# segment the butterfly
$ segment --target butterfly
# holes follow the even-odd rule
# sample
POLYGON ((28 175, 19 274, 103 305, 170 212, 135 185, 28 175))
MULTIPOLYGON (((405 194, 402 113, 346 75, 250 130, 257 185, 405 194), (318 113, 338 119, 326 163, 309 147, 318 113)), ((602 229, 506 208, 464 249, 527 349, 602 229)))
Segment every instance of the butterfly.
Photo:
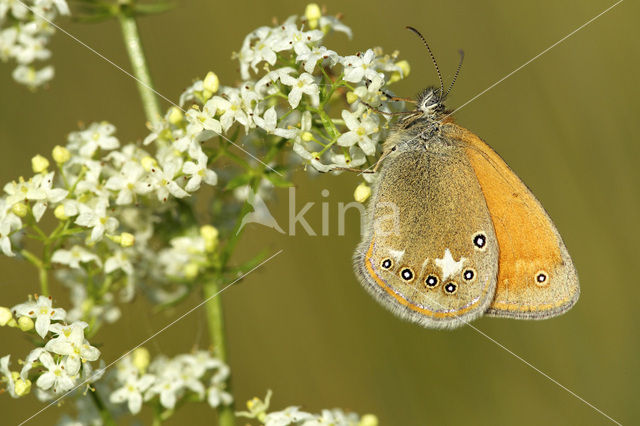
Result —
MULTIPOLYGON (((441 77, 440 86, 427 88, 416 98, 416 108, 400 119, 384 144, 368 209, 364 237, 354 253, 354 269, 363 286, 385 306, 400 317, 430 328, 456 328, 484 315, 524 319, 544 319, 563 314, 577 302, 580 292, 577 273, 559 232, 538 200, 495 151, 470 131, 456 124, 445 110, 444 101, 452 86, 444 93, 441 77)), ((428 45, 417 30, 407 27, 419 35, 427 47, 440 77, 439 70, 428 45)))

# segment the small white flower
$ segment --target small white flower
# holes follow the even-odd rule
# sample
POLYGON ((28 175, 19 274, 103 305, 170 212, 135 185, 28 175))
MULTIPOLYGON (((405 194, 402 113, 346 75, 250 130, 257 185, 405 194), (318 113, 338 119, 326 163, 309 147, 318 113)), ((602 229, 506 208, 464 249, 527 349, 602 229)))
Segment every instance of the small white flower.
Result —
POLYGON ((118 269, 122 270, 124 272, 128 275, 134 275, 134 270, 133 265, 129 259, 129 256, 125 250, 117 249, 105 262, 104 269, 105 273, 109 274, 118 269))
POLYGON ((292 108, 296 108, 299 104, 303 94, 306 94, 310 96, 312 105, 317 106, 319 102, 319 88, 314 79, 313 76, 307 73, 302 73, 297 79, 289 75, 285 75, 281 77, 282 83, 288 86, 292 86, 288 96, 288 100, 292 108))
POLYGON ((365 117, 358 117, 357 115, 346 110, 342 110, 342 116, 349 131, 341 135, 337 141, 338 145, 349 147, 358 144, 362 149, 366 155, 374 155, 376 150, 376 145, 371 137, 379 131, 378 123, 373 115, 369 115, 365 117))
POLYGON ((89 159, 77 156, 72 158, 68 163, 70 165, 75 163, 81 165, 84 173, 81 180, 76 184, 75 189, 76 195, 88 192, 95 194, 99 197, 104 196, 104 198, 108 198, 111 194, 104 187, 101 177, 104 167, 104 162, 89 159))
POLYGON ((313 30, 305 32, 298 29, 296 24, 288 23, 279 27, 275 36, 279 39, 275 44, 274 49, 278 51, 290 50, 293 49, 297 55, 309 50, 308 44, 313 43, 323 38, 324 34, 321 30, 313 30))
MULTIPOLYGON (((29 371, 33 368, 33 364, 37 361, 42 353, 46 351, 40 347, 33 350, 28 354, 24 362, 23 368, 20 373, 21 378, 25 381, 28 377, 29 371)), ((57 325, 56 323, 52 325, 57 325)))
POLYGON ((327 165, 322 163, 316 153, 310 152, 300 143, 296 142, 293 147, 293 151, 313 166, 317 170, 324 173, 331 171, 336 166, 327 165))
POLYGON ((292 406, 286 408, 283 410, 278 412, 274 412, 267 414, 264 420, 265 426, 286 426, 303 422, 308 420, 312 420, 314 417, 312 414, 305 412, 299 410, 299 407, 292 406))
POLYGON ((94 361, 98 359, 100 355, 100 351, 96 348, 90 345, 88 341, 84 338, 84 328, 88 325, 83 322, 77 322, 68 326, 54 325, 51 330, 57 333, 57 337, 49 341, 45 346, 45 350, 61 355, 67 355, 64 361, 67 374, 72 375, 76 375, 80 370, 81 362, 94 361))
POLYGON ((106 188, 117 192, 116 204, 121 205, 132 204, 135 200, 137 195, 143 195, 149 193, 151 189, 142 179, 146 173, 143 167, 138 162, 132 161, 127 161, 122 167, 121 171, 116 175, 110 177, 105 184, 106 188))
POLYGON ((254 118, 256 125, 264 130, 269 134, 274 134, 284 138, 291 139, 298 133, 296 129, 285 129, 277 127, 278 121, 277 112, 273 106, 266 111, 262 117, 255 115, 254 118))
POLYGON ((55 5, 61 15, 69 15, 70 11, 68 6, 65 0, 52 0, 53 4, 55 5))
POLYGON ((272 61, 274 57, 270 55, 273 50, 274 37, 267 39, 271 32, 271 28, 264 26, 255 30, 247 35, 244 40, 240 51, 237 55, 240 63, 240 69, 242 78, 246 80, 250 78, 249 69, 250 66, 257 73, 257 64, 262 60, 272 61))
POLYGON ((53 66, 49 65, 37 70, 35 67, 27 65, 18 65, 12 73, 12 77, 19 83, 23 84, 33 89, 41 86, 53 79, 54 75, 54 70, 53 66))
POLYGON ((108 201, 104 199, 99 199, 93 206, 91 206, 84 204, 79 204, 79 214, 75 221, 76 224, 87 227, 92 229, 90 241, 94 242, 101 239, 105 232, 112 233, 115 231, 119 224, 117 219, 108 215, 107 213, 108 201))
POLYGON ((61 361, 56 363, 50 353, 44 352, 40 355, 39 359, 42 364, 48 371, 41 375, 35 384, 40 388, 44 390, 52 389, 54 393, 60 393, 68 391, 74 387, 74 380, 69 375, 61 361))
POLYGON ((356 83, 360 82, 364 77, 372 81, 379 73, 376 71, 374 61, 376 55, 372 49, 368 49, 364 54, 354 55, 345 57, 342 59, 342 63, 345 69, 344 72, 344 80, 349 82, 356 83))
POLYGON ((179 171, 179 166, 174 163, 169 163, 164 169, 164 170, 159 167, 152 168, 150 174, 151 184, 157 195, 158 200, 162 201, 166 201, 170 193, 177 198, 183 198, 188 196, 189 194, 176 183, 174 179, 179 171))
POLYGON ((80 246, 75 245, 70 250, 60 249, 53 253, 51 261, 55 263, 65 264, 73 268, 80 269, 80 263, 94 262, 99 265, 101 265, 100 257, 80 246))
POLYGON ((136 414, 140 411, 143 400, 142 393, 146 391, 155 381, 155 376, 148 374, 146 374, 138 378, 136 374, 128 377, 123 387, 115 390, 110 396, 110 401, 113 403, 120 403, 127 402, 129 411, 133 414, 136 414))
MULTIPOLYGON (((376 107, 380 106, 381 102, 381 89, 385 82, 383 74, 378 74, 366 85, 362 85, 357 87, 354 92, 358 97, 361 100, 372 106, 376 107)), ((388 107, 385 105, 383 111, 387 111, 388 107)))
POLYGON ((221 405, 230 405, 233 401, 232 395, 220 388, 218 384, 213 384, 207 389, 207 402, 211 407, 215 408, 221 405))
POLYGON ((14 214, 9 210, 10 206, 7 206, 6 200, 0 197, 0 250, 7 256, 14 256, 11 246, 11 243, 9 235, 14 231, 22 228, 22 222, 19 217, 14 214))
MULTIPOLYGON (((18 42, 14 50, 13 55, 17 62, 21 64, 29 64, 37 60, 46 60, 51 56, 51 52, 46 48, 47 38, 37 35, 34 36, 27 31, 21 31, 18 36, 18 42)), ((26 25, 21 28, 25 29, 26 25)))
POLYGON ((219 121, 214 118, 216 111, 215 103, 212 103, 210 99, 204 106, 202 110, 194 108, 189 109, 184 117, 188 121, 187 128, 187 135, 197 141, 203 141, 209 139, 214 136, 222 133, 222 127, 219 121))
POLYGON ((198 189, 203 181, 210 185, 215 185, 217 182, 217 176, 215 172, 207 167, 208 157, 202 152, 195 158, 196 162, 188 161, 183 165, 183 172, 187 175, 191 176, 184 189, 189 192, 193 192, 198 189))
POLYGON ((116 130, 115 126, 107 122, 92 123, 88 129, 78 132, 74 132, 69 135, 67 147, 73 151, 77 151, 82 157, 91 158, 99 147, 105 150, 110 150, 118 148, 120 144, 117 138, 113 135, 116 130))
POLYGON ((276 38, 272 37, 266 37, 271 33, 271 29, 266 27, 262 27, 253 32, 257 38, 257 39, 253 45, 250 54, 251 58, 250 65, 254 72, 257 72, 257 66, 260 62, 264 61, 273 66, 278 58, 274 50, 276 38))
POLYGON ((279 90, 277 83, 283 77, 295 72, 295 69, 290 67, 283 67, 269 72, 263 76, 260 80, 257 81, 254 88, 257 93, 263 95, 271 95, 277 93, 279 90))
POLYGON ((344 153, 338 154, 333 152, 330 157, 332 162, 339 167, 356 167, 360 166, 366 162, 366 157, 363 151, 359 147, 355 146, 351 146, 349 149, 349 154, 350 160, 344 153))
POLYGON ((331 67, 336 64, 339 58, 337 53, 322 46, 310 48, 299 54, 296 59, 296 62, 304 62, 304 68, 306 72, 312 74, 319 60, 321 64, 326 60, 331 67))
POLYGON ((7 382, 7 386, 6 388, 9 393, 13 398, 17 398, 18 396, 15 391, 15 382, 12 373, 9 368, 10 358, 10 354, 0 358, 0 372, 5 378, 7 382))
POLYGON ((11 309, 16 317, 25 316, 32 318, 36 318, 35 325, 36 332, 43 338, 45 337, 48 332, 52 320, 64 320, 66 316, 66 311, 61 308, 52 309, 52 301, 50 297, 43 296, 39 296, 36 303, 32 301, 17 305, 11 309))
POLYGON ((32 211, 35 219, 38 222, 46 210, 48 203, 57 203, 63 200, 68 195, 68 191, 60 188, 52 188, 54 177, 54 172, 36 175, 33 179, 33 182, 45 197, 34 204, 32 211))
POLYGON ((8 195, 6 199, 9 208, 16 203, 27 200, 32 201, 38 201, 46 199, 46 194, 32 178, 25 182, 21 177, 18 182, 14 181, 8 183, 4 186, 4 190, 8 195))
POLYGON ((333 16, 324 15, 319 18, 319 25, 322 30, 327 32, 328 28, 334 31, 341 32, 345 33, 350 40, 352 37, 352 32, 350 28, 340 21, 337 17, 333 16))

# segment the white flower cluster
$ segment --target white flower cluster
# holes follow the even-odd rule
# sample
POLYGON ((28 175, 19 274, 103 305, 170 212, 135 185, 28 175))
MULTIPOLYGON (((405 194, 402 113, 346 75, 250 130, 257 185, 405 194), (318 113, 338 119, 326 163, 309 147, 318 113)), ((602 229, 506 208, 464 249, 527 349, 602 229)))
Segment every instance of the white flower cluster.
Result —
POLYGON ((141 410, 143 401, 149 401, 157 397, 162 407, 169 410, 173 409, 179 400, 193 394, 199 400, 204 400, 206 395, 207 401, 211 407, 231 404, 233 400, 232 396, 225 391, 225 384, 230 372, 226 364, 212 356, 210 352, 202 350, 191 354, 181 354, 172 358, 158 357, 149 364, 149 355, 145 348, 138 348, 130 355, 122 359, 117 365, 117 370, 114 375, 116 389, 110 394, 110 402, 115 403, 126 403, 131 413, 136 414, 141 410))
MULTIPOLYGON (((55 249, 50 258, 51 263, 67 267, 57 271, 58 278, 71 289, 73 308, 69 313, 69 320, 96 318, 111 323, 119 317, 119 310, 114 304, 114 291, 119 290, 123 302, 133 298, 135 284, 143 281, 151 274, 158 285, 176 277, 192 276, 180 268, 192 268, 195 262, 187 257, 157 256, 155 249, 162 251, 164 242, 151 248, 149 243, 161 215, 171 210, 174 198, 184 198, 204 184, 215 185, 218 176, 207 167, 208 157, 198 143, 187 144, 158 145, 155 155, 134 144, 122 146, 115 136, 115 127, 107 122, 90 124, 85 130, 71 133, 66 147, 56 146, 51 154, 59 171, 49 171, 50 163, 44 156, 33 157, 32 165, 36 174, 28 180, 22 178, 4 185, 5 196, 0 196, 0 249, 6 256, 15 256, 14 249, 22 252, 20 235, 35 228, 40 236, 39 223, 47 210, 52 211, 60 225, 47 238, 55 249), (103 274, 107 285, 99 289, 86 286, 88 281, 95 280, 98 273, 103 274), (169 276, 161 274, 163 270, 174 273, 169 276), (134 268, 134 264, 145 265, 150 267, 134 268)), ((212 235, 210 230, 207 244, 201 236, 203 249, 214 250, 218 234, 212 235)), ((174 254, 181 244, 179 239, 174 241, 174 254)), ((188 248, 192 252, 197 245, 188 248)))
POLYGON ((85 337, 86 322, 78 321, 67 324, 65 309, 53 308, 51 298, 40 295, 36 301, 30 301, 14 306, 10 311, 5 308, 0 308, 0 325, 12 325, 27 332, 34 327, 33 321, 35 317, 35 332, 46 341, 45 345, 32 350, 25 359, 20 372, 9 370, 10 354, 0 358, 0 372, 3 381, 7 382, 6 389, 12 397, 17 398, 30 392, 32 380, 36 382, 38 399, 49 400, 76 387, 80 383, 97 380, 102 374, 94 371, 90 363, 99 359, 100 351, 91 345, 85 337))
POLYGON ((13 78, 20 83, 32 88, 40 86, 52 79, 55 71, 51 65, 38 69, 33 63, 49 59, 52 53, 47 48, 50 38, 56 30, 49 22, 57 18, 58 14, 69 15, 70 11, 65 0, 0 0, 0 61, 15 60, 18 65, 13 72, 13 78))
MULTIPOLYGON (((180 141, 180 145, 192 146, 217 134, 225 133, 237 122, 247 133, 258 129, 257 135, 271 135, 291 141, 295 153, 317 170, 325 172, 341 167, 359 167, 367 161, 367 156, 375 156, 385 127, 377 113, 368 111, 368 105, 383 111, 390 111, 385 103, 386 85, 404 77, 410 71, 406 61, 396 61, 397 53, 386 55, 378 48, 353 55, 342 56, 322 45, 326 34, 332 31, 340 31, 350 36, 351 30, 334 17, 323 16, 318 9, 308 8, 304 17, 292 16, 279 25, 271 27, 260 27, 247 36, 236 56, 239 60, 242 82, 236 87, 220 87, 217 77, 211 72, 205 79, 195 82, 180 98, 181 105, 193 105, 187 114, 188 123, 187 140, 180 141), (345 107, 336 118, 329 117, 328 102, 333 102, 339 93, 347 93, 342 98, 345 107)), ((166 122, 150 135, 149 141, 160 137, 169 141, 178 139, 172 135, 170 125, 166 122)))
POLYGON ((269 389, 264 401, 257 398, 253 398, 247 402, 247 407, 249 411, 236 413, 240 416, 257 420, 266 426, 378 426, 378 420, 376 416, 371 414, 367 414, 360 416, 355 413, 346 413, 340 409, 323 409, 320 414, 314 414, 300 410, 298 406, 291 406, 279 411, 273 411, 269 412, 269 406, 272 393, 269 389))

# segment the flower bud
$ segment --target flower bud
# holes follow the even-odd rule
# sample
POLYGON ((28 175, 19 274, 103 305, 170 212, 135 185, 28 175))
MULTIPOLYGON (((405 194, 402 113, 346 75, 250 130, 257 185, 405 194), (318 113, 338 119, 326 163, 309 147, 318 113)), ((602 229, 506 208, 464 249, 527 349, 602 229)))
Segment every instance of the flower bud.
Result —
POLYGON ((71 155, 68 149, 64 147, 58 145, 53 148, 52 153, 52 157, 57 164, 63 164, 69 161, 71 155))
POLYGON ((352 104, 358 100, 358 95, 353 92, 354 91, 348 91, 346 95, 347 102, 350 104, 352 104))
POLYGON ((13 319, 11 311, 8 308, 4 307, 0 307, 0 326, 5 326, 12 319, 13 319))
POLYGON ((302 133, 301 138, 303 141, 308 142, 312 140, 313 140, 313 134, 310 132, 307 131, 302 133))
POLYGON ((135 237, 132 233, 124 232, 120 235, 120 239, 119 244, 123 247, 130 247, 134 245, 135 241, 135 237))
POLYGON ((135 367, 141 372, 139 373, 144 373, 150 362, 150 353, 146 348, 142 347, 138 347, 133 351, 132 356, 132 362, 135 367))
POLYGON ((401 60, 394 64, 401 69, 398 71, 394 71, 391 75, 388 84, 393 83, 409 76, 410 72, 410 64, 405 60, 401 60))
POLYGON ((169 111, 168 120, 170 124, 177 125, 182 121, 184 117, 182 111, 178 108, 174 106, 172 106, 169 111))
POLYGON ((55 217, 60 220, 64 220, 68 219, 68 217, 65 213, 65 210, 64 205, 61 204, 56 207, 53 212, 55 217))
POLYGON ((308 22, 310 29, 316 29, 318 25, 319 20, 322 15, 320 7, 315 3, 311 3, 306 6, 305 12, 305 16, 308 22))
POLYGON ((31 381, 27 379, 28 380, 23 380, 22 378, 18 378, 15 382, 14 388, 15 390, 16 395, 21 396, 23 396, 29 393, 31 389, 31 381))
POLYGON ((354 192, 354 198, 357 202, 362 203, 364 203, 370 196, 372 191, 371 189, 366 183, 362 182, 356 188, 354 192))
POLYGON ((26 216, 28 212, 28 207, 25 203, 21 202, 18 202, 12 206, 11 211, 17 216, 22 218, 26 216))
POLYGON ((213 226, 209 225, 205 225, 200 228, 200 234, 204 240, 206 249, 208 252, 212 252, 217 247, 218 243, 219 231, 213 226))
POLYGON ((358 426, 378 426, 379 422, 378 417, 372 414, 366 414, 364 415, 363 415, 358 424, 358 426))
POLYGON ((185 278, 189 279, 193 279, 197 277, 199 270, 199 266, 196 262, 191 262, 186 265, 183 269, 183 271, 185 278))
POLYGON ((205 90, 209 91, 212 94, 217 92, 219 88, 219 79, 217 75, 213 72, 211 70, 206 76, 203 82, 203 86, 205 90))
POLYGON ((46 171, 49 166, 49 162, 46 158, 41 155, 38 154, 31 159, 32 168, 35 174, 36 173, 41 173, 46 171))
POLYGON ((34 327, 34 323, 32 319, 28 317, 24 316, 23 316, 19 318, 18 317, 17 324, 19 329, 25 332, 32 330, 34 327))

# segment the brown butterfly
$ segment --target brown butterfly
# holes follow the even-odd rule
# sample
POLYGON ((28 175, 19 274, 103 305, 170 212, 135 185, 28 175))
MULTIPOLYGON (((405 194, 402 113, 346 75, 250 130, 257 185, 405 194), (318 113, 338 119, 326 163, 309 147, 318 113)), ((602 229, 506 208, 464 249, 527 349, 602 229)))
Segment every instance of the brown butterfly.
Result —
MULTIPOLYGON (((367 231, 354 256, 354 270, 365 288, 395 314, 426 327, 437 328, 456 328, 483 315, 527 319, 544 319, 564 313, 575 304, 580 294, 576 270, 558 231, 540 203, 497 153, 470 131, 456 125, 445 111, 443 102, 453 83, 444 94, 441 77, 440 88, 430 87, 417 97, 417 108, 400 120, 384 145, 380 168, 368 209, 367 231)), ((408 27, 420 36, 431 53, 429 47, 417 30, 408 27)))

